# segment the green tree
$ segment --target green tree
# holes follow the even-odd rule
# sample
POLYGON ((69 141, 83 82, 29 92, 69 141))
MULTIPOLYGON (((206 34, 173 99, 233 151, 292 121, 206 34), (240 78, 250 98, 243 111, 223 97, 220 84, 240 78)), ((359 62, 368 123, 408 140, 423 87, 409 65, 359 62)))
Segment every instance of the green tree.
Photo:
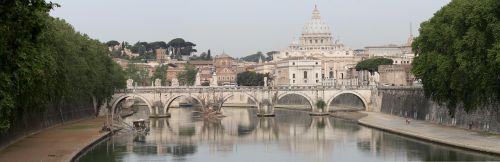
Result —
POLYGON ((167 75, 168 66, 166 65, 161 65, 157 67, 156 68, 153 74, 152 79, 153 81, 157 79, 161 79, 162 82, 160 83, 163 85, 167 85, 167 79, 166 75, 167 75))
POLYGON ((208 59, 206 60, 212 60, 211 52, 210 49, 208 49, 206 58, 208 59))
POLYGON ((420 32, 420 36, 416 37, 412 45, 413 49, 417 56, 414 60, 412 71, 417 78, 421 79, 426 96, 431 98, 435 101, 442 103, 446 103, 450 109, 450 112, 453 116, 455 108, 458 104, 463 104, 467 112, 482 105, 496 103, 500 100, 500 13, 500 1, 496 0, 454 0, 440 10, 429 20, 421 24, 420 32))
POLYGON ((166 43, 163 41, 158 41, 154 42, 148 43, 147 48, 148 51, 152 51, 158 49, 158 48, 162 48, 166 49, 168 47, 166 43))
POLYGON ((208 54, 206 52, 202 52, 199 56, 195 55, 192 56, 191 55, 190 60, 204 60, 208 61, 212 60, 212 57, 208 54))
POLYGON ((250 62, 258 62, 260 58, 261 59, 264 61, 266 60, 266 56, 260 51, 256 52, 258 53, 253 54, 240 58, 242 60, 250 62))
POLYGON ((280 53, 277 51, 271 51, 264 54, 260 51, 256 52, 258 53, 253 54, 240 58, 242 60, 250 62, 258 62, 260 58, 263 61, 269 61, 273 59, 273 55, 280 53))
MULTIPOLYGON (((45 68, 51 68, 53 65, 48 55, 45 53, 38 52, 38 49, 43 48, 40 44, 43 31, 46 30, 46 23, 45 18, 50 10, 57 5, 40 0, 31 1, 27 0, 22 1, 10 0, 0 1, 0 83, 0 131, 6 131, 11 126, 19 107, 17 100, 24 94, 34 92, 37 86, 42 86, 50 81, 47 78, 48 73, 44 73, 45 68)), ((40 101, 31 101, 35 103, 40 101)), ((47 94, 37 93, 41 95, 47 94)))
POLYGON ((238 85, 241 86, 264 86, 264 77, 268 77, 268 83, 270 82, 272 78, 268 76, 270 75, 268 74, 262 74, 254 72, 246 71, 244 72, 238 73, 237 76, 236 80, 238 85))
POLYGON ((324 110, 324 109, 326 105, 325 101, 321 99, 319 99, 316 103, 316 107, 319 109, 324 110))
POLYGON ((173 52, 173 53, 171 57, 177 59, 182 59, 182 56, 190 56, 192 52, 198 52, 193 48, 197 45, 191 42, 188 42, 181 38, 176 38, 174 39, 173 39, 167 44, 169 48, 171 48, 173 52))
POLYGON ((114 93, 115 88, 123 88, 125 84, 124 76, 120 67, 111 60, 109 52, 105 44, 90 38, 86 35, 75 31, 73 27, 62 20, 53 18, 48 15, 49 10, 56 5, 39 0, 8 0, 0 2, 0 82, 0 128, 1 133, 7 131, 12 127, 24 127, 24 121, 35 120, 29 116, 44 116, 48 107, 64 110, 66 103, 73 103, 77 104, 87 100, 91 96, 95 97, 99 106, 114 93))
POLYGON ((125 78, 134 80, 135 83, 136 81, 138 85, 143 86, 147 85, 149 82, 148 74, 149 74, 148 70, 144 68, 140 67, 135 64, 128 64, 128 65, 125 71, 125 78))
POLYGON ((202 81, 201 86, 210 86, 210 82, 206 81, 207 82, 203 82, 202 81))
POLYGON ((121 44, 117 41, 115 40, 111 40, 107 42, 106 41, 106 45, 109 47, 112 47, 121 44))
POLYGON ((178 80, 180 85, 190 86, 194 85, 196 78, 197 72, 198 72, 196 68, 192 65, 190 64, 186 64, 185 67, 185 71, 182 72, 178 74, 178 80))
POLYGON ((374 59, 367 59, 357 63, 356 67, 355 67, 357 71, 364 70, 366 70, 373 74, 373 72, 379 71, 378 70, 378 66, 381 65, 391 65, 393 64, 393 60, 392 59, 384 58, 376 58, 374 59))

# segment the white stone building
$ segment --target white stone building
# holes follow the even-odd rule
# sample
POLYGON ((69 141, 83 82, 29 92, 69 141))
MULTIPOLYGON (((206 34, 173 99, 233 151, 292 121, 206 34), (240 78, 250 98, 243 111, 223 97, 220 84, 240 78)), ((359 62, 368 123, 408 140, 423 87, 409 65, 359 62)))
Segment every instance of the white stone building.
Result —
POLYGON ((306 86, 317 85, 322 85, 322 61, 316 58, 312 57, 291 57, 286 59, 285 59, 278 62, 276 71, 275 75, 275 79, 278 85, 306 86))
POLYGON ((389 58, 393 60, 393 64, 411 64, 415 55, 412 50, 412 49, 411 45, 413 40, 413 36, 411 33, 408 39, 408 40, 405 44, 399 45, 392 44, 380 46, 369 46, 365 47, 365 52, 370 58, 379 57, 389 58))
POLYGON ((278 54, 274 55, 272 61, 260 63, 256 66, 256 72, 261 73, 273 72, 277 81, 278 85, 292 84, 299 85, 308 85, 312 86, 321 84, 326 79, 330 83, 337 79, 347 79, 354 76, 352 71, 356 64, 361 60, 360 56, 354 55, 354 51, 340 42, 339 40, 335 40, 330 28, 321 17, 316 6, 313 11, 311 19, 304 25, 302 33, 298 41, 294 40, 289 46, 278 54), (303 77, 304 68, 307 68, 307 80, 298 77, 303 77), (297 75, 294 80, 293 74, 297 75))

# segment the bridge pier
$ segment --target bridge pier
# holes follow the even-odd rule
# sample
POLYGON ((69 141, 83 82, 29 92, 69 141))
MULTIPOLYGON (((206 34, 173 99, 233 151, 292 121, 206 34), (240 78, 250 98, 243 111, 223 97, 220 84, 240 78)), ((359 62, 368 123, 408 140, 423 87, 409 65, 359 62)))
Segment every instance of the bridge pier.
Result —
POLYGON ((149 117, 152 118, 166 118, 171 116, 171 114, 167 112, 163 113, 165 114, 160 114, 159 111, 159 106, 154 106, 153 110, 155 110, 151 113, 149 117))
POLYGON ((260 103, 257 109, 257 116, 260 117, 274 117, 275 115, 273 109, 274 109, 273 105, 271 105, 260 103))
POLYGON ((313 107, 313 112, 312 110, 309 114, 311 116, 325 116, 330 115, 330 113, 326 111, 323 110, 325 109, 320 109, 314 108, 315 106, 316 108, 315 104, 313 107))
POLYGON ((260 96, 260 101, 258 101, 257 114, 258 117, 273 117, 275 116, 274 111, 274 106, 275 102, 278 102, 272 97, 276 94, 273 94, 269 89, 265 89, 260 93, 264 93, 260 96))

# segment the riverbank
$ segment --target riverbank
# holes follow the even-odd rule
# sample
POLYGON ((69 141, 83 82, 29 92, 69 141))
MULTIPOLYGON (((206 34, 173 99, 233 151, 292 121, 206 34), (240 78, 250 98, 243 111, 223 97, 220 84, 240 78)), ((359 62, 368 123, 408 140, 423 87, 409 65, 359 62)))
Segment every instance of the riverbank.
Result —
POLYGON ((500 135, 474 131, 440 125, 418 120, 413 120, 408 124, 406 124, 406 119, 401 117, 394 116, 381 113, 371 112, 361 112, 367 115, 366 116, 358 119, 359 124, 371 127, 398 134, 400 134, 425 140, 457 147, 489 153, 500 155, 500 135))
POLYGON ((360 119, 364 117, 369 116, 367 114, 359 112, 360 111, 344 112, 338 111, 340 112, 334 112, 330 113, 330 116, 334 117, 348 120, 357 122, 360 119))
POLYGON ((101 129, 105 121, 104 117, 97 118, 85 119, 73 122, 47 129, 26 137, 0 151, 0 161, 19 162, 64 162, 69 161, 83 149, 102 138, 108 135, 109 132, 99 132, 101 129))

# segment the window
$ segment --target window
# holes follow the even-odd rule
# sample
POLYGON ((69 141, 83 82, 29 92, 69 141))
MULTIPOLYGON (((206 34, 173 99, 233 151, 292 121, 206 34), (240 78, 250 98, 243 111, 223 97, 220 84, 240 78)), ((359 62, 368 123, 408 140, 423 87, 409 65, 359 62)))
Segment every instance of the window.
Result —
POLYGON ((315 40, 315 43, 318 43, 318 40, 315 40))
POLYGON ((329 74, 329 78, 333 78, 333 71, 330 71, 329 74))
POLYGON ((295 74, 292 74, 292 78, 295 78, 295 74))
POLYGON ((293 80, 293 83, 295 83, 295 80, 293 80))
POLYGON ((316 80, 316 83, 319 83, 319 80, 316 80))
POLYGON ((310 44, 312 44, 312 40, 310 40, 310 44))
POLYGON ((295 65, 295 62, 292 62, 292 65, 295 65))
POLYGON ((304 71, 304 79, 307 79, 307 71, 304 71))
POLYGON ((321 39, 321 43, 323 43, 323 39, 321 39))
POLYGON ((318 62, 315 62, 316 65, 318 65, 318 62))
POLYGON ((324 73, 323 75, 322 73, 322 79, 326 78, 325 77, 324 73))
POLYGON ((315 76, 317 79, 319 76, 317 72, 315 76))

